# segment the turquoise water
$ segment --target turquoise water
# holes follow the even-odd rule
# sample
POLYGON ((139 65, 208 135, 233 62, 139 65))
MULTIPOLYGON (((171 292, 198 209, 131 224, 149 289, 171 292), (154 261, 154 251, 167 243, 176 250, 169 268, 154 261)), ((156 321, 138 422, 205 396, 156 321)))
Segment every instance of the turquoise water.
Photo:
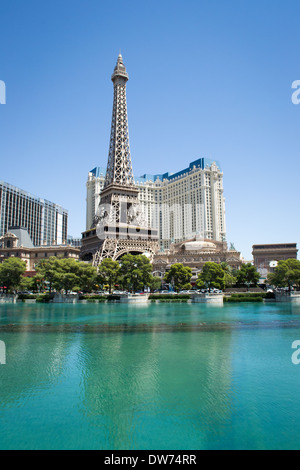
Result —
POLYGON ((21 304, 0 306, 0 339, 6 343, 7 365, 0 366, 0 449, 188 449, 300 449, 300 409, 298 397, 300 385, 300 367, 292 364, 292 342, 300 339, 300 304, 283 305, 270 303, 266 304, 226 304, 222 307, 187 304, 161 304, 145 306, 107 305, 35 305, 21 304))

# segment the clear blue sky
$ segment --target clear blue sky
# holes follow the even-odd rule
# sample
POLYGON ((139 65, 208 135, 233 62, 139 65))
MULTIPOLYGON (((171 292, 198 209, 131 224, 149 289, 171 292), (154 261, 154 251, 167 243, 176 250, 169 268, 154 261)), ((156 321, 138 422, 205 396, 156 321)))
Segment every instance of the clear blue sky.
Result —
POLYGON ((85 187, 88 171, 96 166, 106 166, 109 142, 113 89, 110 79, 120 48, 130 77, 127 90, 131 151, 135 175, 179 171, 201 156, 219 160, 223 169, 226 201, 228 242, 232 241, 247 259, 251 259, 251 248, 254 243, 300 242, 299 193, 299 155, 300 107, 291 103, 291 82, 300 79, 299 45, 300 41, 300 2, 292 0, 228 0, 142 1, 62 0, 0 0, 0 79, 7 83, 7 105, 0 105, 0 131, 1 179, 61 205, 69 210, 69 233, 78 237, 85 228, 85 187))

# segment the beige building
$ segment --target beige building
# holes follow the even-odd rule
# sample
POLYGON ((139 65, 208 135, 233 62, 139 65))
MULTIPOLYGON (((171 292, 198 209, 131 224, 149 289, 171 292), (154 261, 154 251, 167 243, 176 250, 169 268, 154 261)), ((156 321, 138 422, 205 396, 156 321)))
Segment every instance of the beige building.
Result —
POLYGON ((262 279, 266 278, 268 273, 272 272, 276 268, 278 261, 290 259, 297 259, 297 255, 298 251, 296 243, 289 243, 285 244, 265 244, 253 245, 253 249, 252 253, 255 267, 260 274, 262 279))
MULTIPOLYGON (((135 178, 135 183, 139 191, 139 200, 142 207, 145 219, 149 226, 157 230, 161 248, 169 249, 172 243, 179 243, 192 238, 199 232, 204 239, 216 240, 221 243, 226 237, 225 202, 223 191, 223 174, 218 162, 204 158, 200 158, 190 164, 188 168, 174 174, 167 173, 154 175, 146 174, 141 177, 135 178)), ((89 172, 87 184, 87 209, 86 230, 91 229, 100 201, 100 194, 104 186, 106 169, 98 167, 89 172)))
POLYGON ((71 258, 77 260, 79 259, 80 249, 70 245, 58 245, 54 244, 50 245, 45 245, 38 247, 34 246, 27 231, 21 227, 12 229, 0 238, 0 263, 11 257, 16 257, 26 262, 26 271, 29 273, 34 273, 37 264, 42 260, 50 258, 51 256, 67 258, 71 258))
POLYGON ((179 243, 171 245, 170 250, 160 252, 155 255, 153 265, 154 275, 163 279, 164 275, 171 267, 174 263, 182 263, 183 265, 191 268, 193 275, 191 282, 194 284, 198 278, 198 274, 201 272, 203 267, 206 262, 211 262, 220 263, 225 262, 234 269, 239 269, 243 261, 241 257, 241 253, 232 248, 228 250, 227 243, 208 239, 203 239, 199 236, 197 236, 192 239, 179 243))

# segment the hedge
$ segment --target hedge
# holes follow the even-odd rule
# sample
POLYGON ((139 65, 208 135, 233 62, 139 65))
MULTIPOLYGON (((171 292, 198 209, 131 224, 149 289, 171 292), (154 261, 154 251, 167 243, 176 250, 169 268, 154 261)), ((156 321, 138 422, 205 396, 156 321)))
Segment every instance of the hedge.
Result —
POLYGON ((108 296, 102 295, 98 295, 93 294, 89 295, 80 295, 79 300, 86 300, 90 301, 91 300, 95 300, 104 301, 108 299, 108 296))
POLYGON ((177 300, 188 300, 192 297, 188 294, 151 294, 149 298, 151 300, 166 300, 170 299, 177 300))
POLYGON ((265 298, 268 299, 275 299, 275 293, 272 292, 268 292, 265 294, 265 298))
POLYGON ((253 296, 241 295, 243 296, 239 296, 233 297, 234 296, 228 297, 224 297, 224 302, 263 302, 263 297, 261 296, 253 296))
POLYGON ((53 295, 47 294, 42 294, 38 296, 37 295, 36 302, 39 303, 48 303, 53 297, 53 295))
POLYGON ((36 298, 40 295, 36 294, 19 294, 18 296, 18 300, 33 300, 38 299, 36 298))
POLYGON ((266 293, 263 292, 259 293, 254 293, 248 292, 250 293, 235 293, 231 294, 231 298, 242 298, 246 297, 251 298, 249 297, 253 298, 257 297, 258 298, 265 298, 266 294, 266 293))
POLYGON ((112 294, 108 296, 107 299, 109 301, 119 301, 121 299, 120 295, 116 295, 112 294))

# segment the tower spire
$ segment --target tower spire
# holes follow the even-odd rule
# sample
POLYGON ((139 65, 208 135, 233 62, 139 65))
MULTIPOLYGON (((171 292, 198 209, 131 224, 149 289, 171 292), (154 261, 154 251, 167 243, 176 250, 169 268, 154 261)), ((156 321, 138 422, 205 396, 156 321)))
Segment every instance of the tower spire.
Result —
POLYGON ((104 188, 112 184, 117 184, 128 187, 134 187, 134 181, 131 158, 130 151, 127 109, 126 88, 126 84, 129 78, 120 52, 113 74, 111 78, 114 85, 114 97, 111 130, 109 153, 106 176, 104 188))

